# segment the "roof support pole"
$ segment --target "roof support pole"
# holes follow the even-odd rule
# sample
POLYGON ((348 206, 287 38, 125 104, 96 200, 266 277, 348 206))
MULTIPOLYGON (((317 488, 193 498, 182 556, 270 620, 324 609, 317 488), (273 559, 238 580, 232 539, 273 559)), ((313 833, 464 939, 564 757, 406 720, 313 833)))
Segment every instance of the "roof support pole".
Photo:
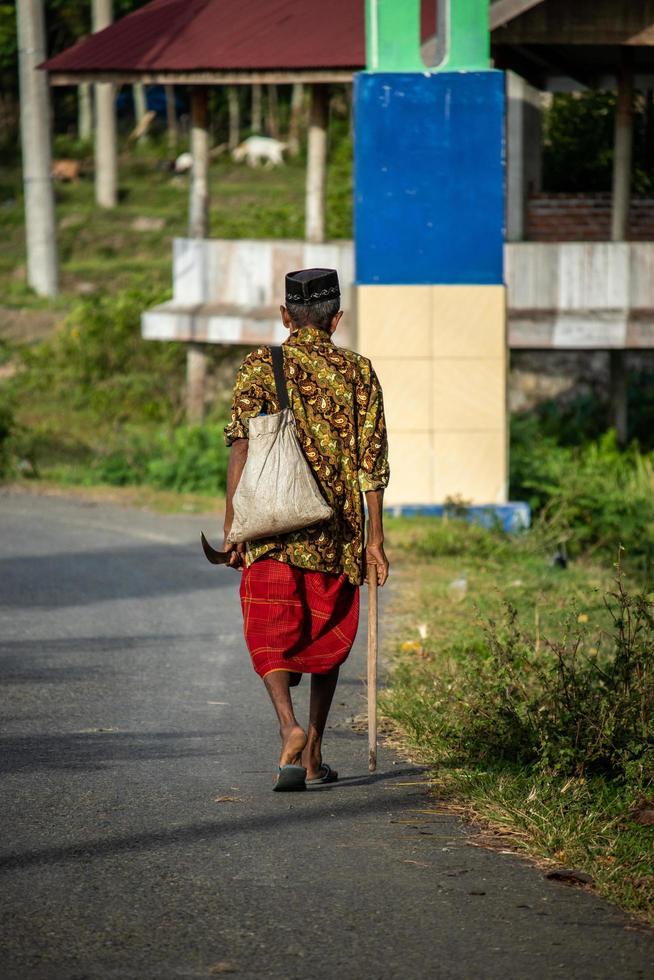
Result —
POLYGON ((83 141, 91 140, 93 129, 92 87, 91 83, 85 82, 78 85, 78 138, 83 141))
POLYGON ((177 148, 178 134, 176 108, 174 86, 170 84, 164 85, 166 105, 167 133, 167 138, 168 150, 170 154, 174 154, 177 148))
MULTIPOLYGON (((135 83, 133 86, 133 98, 134 106, 135 126, 137 127, 142 123, 147 111, 147 99, 144 83, 135 83)), ((147 142, 147 133, 145 130, 137 137, 137 141, 142 144, 147 142)))
POLYGON ((628 217, 630 198, 631 168, 633 135, 633 84, 631 71, 627 66, 623 66, 618 75, 618 86, 614 130, 614 149, 612 191, 612 214, 611 237, 612 241, 624 241, 627 235, 628 217))
MULTIPOLYGON (((96 124, 95 143, 95 189, 96 203, 102 208, 114 208, 117 203, 117 146, 114 85, 110 83, 95 83, 96 124)), ((92 15, 93 31, 97 32, 109 26, 113 22, 112 0, 93 0, 92 15)))
POLYGON ((541 127, 539 93, 521 77, 509 70, 506 74, 507 93, 506 116, 507 160, 506 205, 507 241, 520 241, 525 238, 527 209, 529 194, 540 189, 541 181, 541 127))
POLYGON ((227 90, 229 122, 228 146, 230 151, 234 150, 240 143, 240 108, 239 89, 235 86, 229 86, 227 90))
MULTIPOLYGON (((189 229, 188 233, 190 238, 208 238, 209 214, 209 143, 208 120, 208 89, 202 85, 191 88, 191 136, 190 145, 193 161, 190 179, 189 200, 189 229)), ((187 395, 186 400, 187 420, 192 423, 200 423, 204 415, 207 358, 204 344, 190 342, 187 348, 187 395)))
POLYGON ((261 84, 253 83, 251 87, 251 129, 252 133, 257 134, 261 132, 262 126, 262 89, 261 84))
MULTIPOLYGON (((630 194, 633 134, 633 79, 630 67, 623 62, 617 76, 618 87, 615 118, 614 137, 611 237, 612 241, 624 241, 627 237, 630 194)), ((611 422, 616 431, 618 441, 622 446, 626 443, 628 426, 626 352, 620 349, 610 350, 610 388, 611 422)))
POLYGON ((190 238, 206 238, 208 234, 208 202, 209 144, 207 98, 207 89, 203 85, 191 88, 191 132, 190 147, 192 159, 189 193, 189 224, 188 233, 190 238))
POLYGON ((294 157, 298 155, 300 150, 300 136, 304 104, 304 87, 302 83, 294 82, 292 89, 291 106, 288 139, 288 145, 289 155, 294 157))
POLYGON ((311 95, 307 153, 305 224, 305 237, 307 241, 319 243, 325 241, 325 197, 329 92, 328 85, 312 85, 311 95))
POLYGON ((267 135, 274 139, 279 139, 278 104, 278 99, 277 86, 273 84, 268 84, 267 89, 267 135))
POLYGON ((42 0, 22 0, 17 5, 20 95, 20 112, 25 209, 27 264, 27 283, 41 296, 55 296, 58 290, 58 268, 54 200, 51 175, 50 115, 48 82, 46 74, 37 70, 35 66, 45 59, 45 32, 42 0))

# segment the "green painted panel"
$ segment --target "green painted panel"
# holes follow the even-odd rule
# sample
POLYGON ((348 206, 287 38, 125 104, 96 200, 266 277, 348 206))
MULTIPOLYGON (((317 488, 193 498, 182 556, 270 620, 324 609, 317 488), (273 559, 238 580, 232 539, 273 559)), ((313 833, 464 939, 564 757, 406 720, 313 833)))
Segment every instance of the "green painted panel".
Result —
POLYGON ((421 0, 366 0, 366 28, 367 66, 369 71, 400 72, 435 72, 443 70, 483 70, 489 68, 490 39, 488 21, 488 0, 440 0, 438 7, 438 64, 426 69, 420 54, 420 14, 421 0))
POLYGON ((449 36, 444 61, 438 66, 438 70, 482 70, 490 68, 489 0, 449 0, 449 36))
POLYGON ((369 71, 425 71, 420 56, 420 0, 366 0, 366 30, 367 66, 369 71))

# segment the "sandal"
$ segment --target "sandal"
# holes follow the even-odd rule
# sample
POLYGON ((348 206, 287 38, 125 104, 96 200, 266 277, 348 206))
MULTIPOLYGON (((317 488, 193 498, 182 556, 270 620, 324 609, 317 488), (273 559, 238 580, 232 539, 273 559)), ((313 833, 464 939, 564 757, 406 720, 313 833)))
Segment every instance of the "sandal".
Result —
POLYGON ((321 776, 306 780, 306 786, 312 786, 323 785, 335 782, 338 780, 338 773, 325 763, 322 763, 320 768, 321 776))
POLYGON ((279 773, 276 781, 273 786, 273 791, 277 792, 302 791, 306 789, 306 768, 302 766, 288 764, 279 767, 279 773))

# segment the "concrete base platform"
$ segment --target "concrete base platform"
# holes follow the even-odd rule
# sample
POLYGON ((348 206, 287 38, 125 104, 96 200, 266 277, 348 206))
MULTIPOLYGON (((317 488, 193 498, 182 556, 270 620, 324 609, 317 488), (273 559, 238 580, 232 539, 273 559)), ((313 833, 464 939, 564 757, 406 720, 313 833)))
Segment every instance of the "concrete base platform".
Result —
POLYGON ((394 517, 434 517, 438 518, 453 517, 488 528, 499 526, 507 533, 515 533, 528 529, 531 524, 531 510, 527 502, 509 502, 501 505, 493 504, 472 506, 455 510, 451 505, 436 505, 432 504, 416 505, 401 505, 386 507, 384 513, 394 517))

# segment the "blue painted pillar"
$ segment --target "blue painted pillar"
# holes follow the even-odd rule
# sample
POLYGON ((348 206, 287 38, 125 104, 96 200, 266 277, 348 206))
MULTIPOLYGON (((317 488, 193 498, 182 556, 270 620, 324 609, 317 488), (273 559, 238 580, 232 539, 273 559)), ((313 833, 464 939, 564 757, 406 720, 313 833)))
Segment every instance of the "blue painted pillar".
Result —
POLYGON ((442 65, 463 63, 462 70, 384 70, 385 52, 392 67, 416 63, 401 43, 418 43, 418 29, 402 0, 376 0, 368 0, 368 50, 374 52, 378 70, 359 73, 355 80, 355 250, 359 349, 373 358, 384 387, 390 439, 392 479, 387 498, 395 504, 437 504, 455 496, 476 504, 504 503, 507 492, 506 342, 503 264, 505 173, 504 142, 505 90, 503 73, 487 68, 488 10, 485 0, 456 0, 456 18, 449 17, 449 4, 440 3, 439 44, 442 65), (383 27, 401 7, 406 38, 399 44, 397 20, 394 38, 384 40, 383 27), (374 28, 383 33, 376 40, 369 35, 374 28), (483 8, 486 19, 471 16, 483 8))

